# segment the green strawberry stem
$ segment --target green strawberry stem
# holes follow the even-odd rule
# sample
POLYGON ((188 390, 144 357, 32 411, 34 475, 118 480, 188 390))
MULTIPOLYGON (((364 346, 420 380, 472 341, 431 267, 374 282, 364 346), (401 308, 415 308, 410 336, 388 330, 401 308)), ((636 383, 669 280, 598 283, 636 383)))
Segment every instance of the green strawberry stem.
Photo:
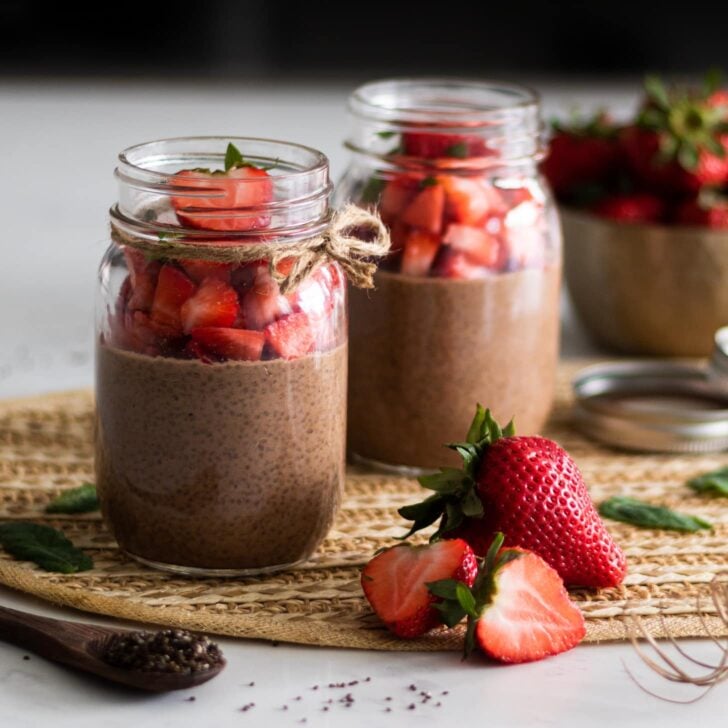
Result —
POLYGON ((467 617, 467 624, 464 647, 464 659, 470 656, 475 646, 475 630, 477 623, 486 607, 491 603, 496 592, 496 577, 499 570, 508 563, 522 556, 522 552, 512 549, 502 549, 505 538, 502 532, 498 532, 495 536, 486 556, 479 560, 478 574, 471 588, 464 583, 453 579, 447 579, 431 582, 426 585, 431 594, 441 599, 434 606, 440 613, 443 623, 451 628, 467 617))
POLYGON ((418 481, 423 488, 434 491, 433 495, 418 503, 402 507, 397 511, 403 518, 414 523, 401 539, 405 539, 439 520, 439 526, 430 540, 434 541, 457 528, 468 518, 481 518, 484 513, 482 503, 478 495, 476 480, 483 458, 488 448, 499 439, 516 435, 513 420, 502 429, 493 418, 490 411, 478 405, 464 442, 451 443, 446 446, 459 454, 463 460, 463 468, 444 467, 434 474, 420 477, 418 481))

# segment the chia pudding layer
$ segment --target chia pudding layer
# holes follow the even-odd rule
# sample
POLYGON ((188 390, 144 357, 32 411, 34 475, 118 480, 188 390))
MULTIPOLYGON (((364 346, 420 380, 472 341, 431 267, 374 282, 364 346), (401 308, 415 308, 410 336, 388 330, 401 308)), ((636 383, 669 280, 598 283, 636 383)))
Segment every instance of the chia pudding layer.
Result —
POLYGON ((291 564, 309 557, 328 533, 341 499, 344 475, 347 361, 346 346, 292 360, 242 361, 208 364, 199 361, 141 355, 99 344, 97 354, 96 475, 102 509, 121 547, 132 555, 160 565, 227 570, 255 570, 291 564))
POLYGON ((549 266, 469 280, 409 276, 380 270, 376 275, 376 291, 350 290, 350 325, 348 450, 363 458, 391 465, 425 468, 458 464, 459 458, 442 444, 463 440, 478 402, 491 409, 503 426, 514 416, 518 434, 538 433, 545 423, 553 402, 559 339, 559 310, 560 266, 549 266))

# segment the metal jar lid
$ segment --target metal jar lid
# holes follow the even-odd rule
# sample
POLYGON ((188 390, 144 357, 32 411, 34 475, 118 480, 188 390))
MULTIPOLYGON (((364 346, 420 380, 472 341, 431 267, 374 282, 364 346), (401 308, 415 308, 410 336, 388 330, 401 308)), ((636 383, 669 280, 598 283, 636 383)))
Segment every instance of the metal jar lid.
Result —
POLYGON ((630 450, 681 453, 716 452, 728 449, 728 327, 716 332, 714 353, 707 367, 666 361, 634 361, 607 363, 589 367, 579 372, 573 384, 576 399, 575 422, 585 434, 604 443, 630 450))

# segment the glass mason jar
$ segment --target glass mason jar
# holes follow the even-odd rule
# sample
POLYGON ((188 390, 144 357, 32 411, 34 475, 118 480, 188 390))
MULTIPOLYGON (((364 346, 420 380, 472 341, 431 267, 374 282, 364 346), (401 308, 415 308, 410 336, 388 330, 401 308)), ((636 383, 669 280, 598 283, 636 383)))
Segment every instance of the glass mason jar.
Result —
POLYGON ((340 501, 344 478, 347 356, 346 285, 338 263, 321 266, 292 292, 283 295, 265 260, 239 263, 204 259, 198 252, 261 243, 284 245, 320 234, 328 226, 330 189, 327 157, 315 150, 278 141, 243 138, 179 138, 144 144, 122 151, 116 171, 120 200, 111 208, 112 243, 101 264, 97 316, 97 406, 96 475, 103 514, 124 552, 147 564, 179 573, 225 575, 255 573, 283 568, 309 557, 327 534, 340 501))
POLYGON ((392 80, 370 83, 357 89, 348 100, 354 128, 347 144, 354 157, 337 190, 337 203, 350 200, 363 206, 376 205, 392 236, 392 254, 379 268, 374 292, 350 292, 349 451, 360 461, 422 470, 458 461, 455 454, 443 449, 443 443, 463 440, 477 402, 489 407, 503 424, 514 417, 519 433, 537 433, 546 421, 553 401, 559 338, 559 295, 561 272, 561 234, 555 206, 537 166, 542 154, 542 125, 537 95, 519 86, 444 79, 392 80))

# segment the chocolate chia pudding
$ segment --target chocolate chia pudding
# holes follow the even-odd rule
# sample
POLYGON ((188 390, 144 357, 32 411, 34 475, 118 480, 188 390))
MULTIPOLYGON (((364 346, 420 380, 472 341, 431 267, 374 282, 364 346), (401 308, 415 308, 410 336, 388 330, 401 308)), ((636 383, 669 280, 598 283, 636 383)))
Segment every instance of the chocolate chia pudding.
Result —
POLYGON ((237 571, 295 563, 310 556, 328 532, 340 501, 344 474, 346 399, 346 346, 292 360, 242 361, 208 364, 199 361, 147 356, 100 345, 97 352, 97 479, 103 512, 121 547, 134 556, 161 565, 237 571))
POLYGON ((349 450, 360 457, 392 465, 431 468, 446 464, 458 465, 458 457, 444 448, 442 444, 463 439, 477 401, 490 408, 503 425, 514 415, 519 434, 536 433, 543 427, 552 405, 559 336, 559 266, 549 266, 470 280, 410 276, 379 270, 374 292, 350 291, 349 450))

